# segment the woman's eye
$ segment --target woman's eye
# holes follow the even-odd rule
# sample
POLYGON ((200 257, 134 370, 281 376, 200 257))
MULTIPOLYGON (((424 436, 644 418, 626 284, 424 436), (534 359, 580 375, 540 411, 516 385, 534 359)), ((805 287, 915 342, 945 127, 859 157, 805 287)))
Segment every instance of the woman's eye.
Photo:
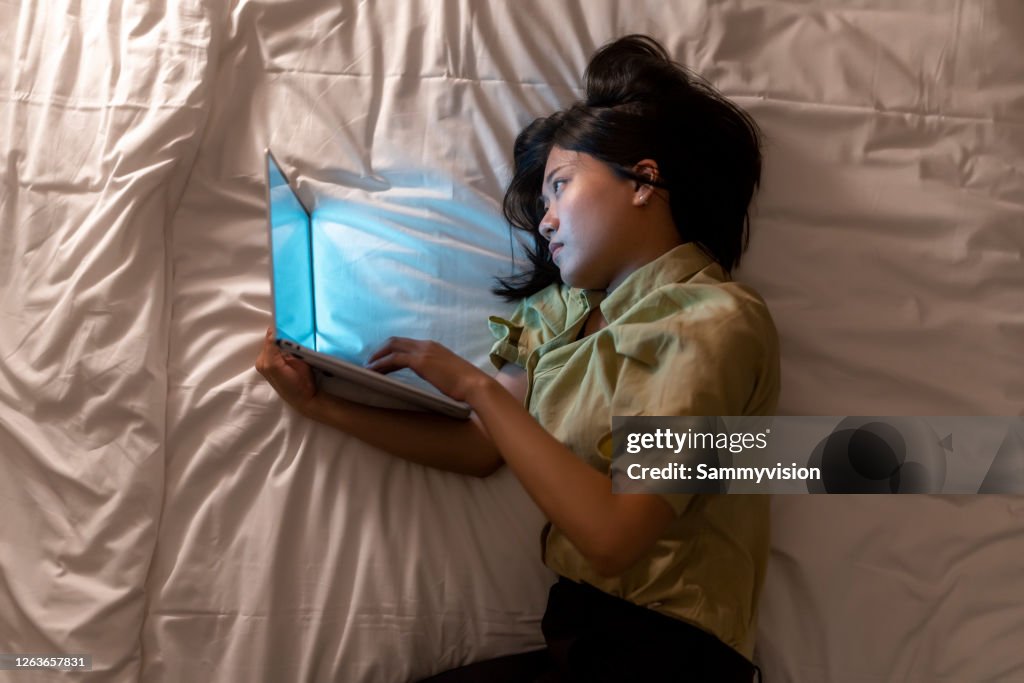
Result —
POLYGON ((558 194, 561 188, 566 182, 564 179, 560 179, 553 181, 552 186, 553 191, 558 194))

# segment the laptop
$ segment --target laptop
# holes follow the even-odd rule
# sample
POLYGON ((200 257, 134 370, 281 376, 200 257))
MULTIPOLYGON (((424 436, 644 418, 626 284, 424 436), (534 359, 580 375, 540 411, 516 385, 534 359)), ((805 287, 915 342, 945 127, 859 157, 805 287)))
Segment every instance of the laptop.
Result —
POLYGON ((275 341, 282 350, 301 359, 313 368, 319 390, 355 402, 375 407, 439 413, 454 418, 467 419, 471 411, 469 405, 454 400, 438 392, 415 386, 326 352, 323 336, 317 326, 314 247, 313 242, 317 237, 312 219, 312 211, 301 200, 271 152, 268 148, 265 152, 268 229, 271 260, 272 301, 275 341))

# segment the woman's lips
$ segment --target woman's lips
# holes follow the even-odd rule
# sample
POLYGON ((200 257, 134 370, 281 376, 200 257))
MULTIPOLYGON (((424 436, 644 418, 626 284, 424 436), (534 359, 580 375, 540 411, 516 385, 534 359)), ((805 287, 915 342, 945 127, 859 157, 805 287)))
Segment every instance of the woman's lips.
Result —
POLYGON ((564 246, 562 243, 554 243, 550 245, 550 251, 552 259, 554 259, 564 246))

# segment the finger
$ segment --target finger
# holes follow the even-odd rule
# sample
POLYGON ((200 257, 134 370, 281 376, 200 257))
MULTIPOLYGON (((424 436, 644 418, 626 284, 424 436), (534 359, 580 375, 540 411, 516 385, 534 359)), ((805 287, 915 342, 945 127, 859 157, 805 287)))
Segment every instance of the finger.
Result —
POLYGON ((275 379, 280 372, 295 367, 293 363, 301 363, 303 362, 289 355, 285 355, 277 345, 271 341, 267 341, 257 361, 257 370, 269 380, 275 379))
POLYGON ((259 352, 255 361, 255 368, 261 374, 265 374, 268 358, 266 344, 265 342, 259 352))
POLYGON ((263 347, 261 351, 261 355, 267 363, 276 361, 278 357, 282 356, 280 349, 272 339, 265 339, 263 347))
POLYGON ((411 350, 417 342, 411 339, 402 337, 391 337, 386 340, 381 347, 380 347, 369 356, 368 363, 372 362, 389 354, 395 352, 407 352, 411 350))
POLYGON ((311 372, 311 366, 303 360, 293 356, 284 356, 284 364, 294 370, 301 372, 311 372))
POLYGON ((387 374, 410 366, 410 359, 409 354, 402 352, 392 352, 375 360, 368 362, 366 367, 376 372, 387 374))
POLYGON ((269 327, 266 332, 261 349, 261 354, 270 346, 276 346, 275 341, 274 328, 269 327))

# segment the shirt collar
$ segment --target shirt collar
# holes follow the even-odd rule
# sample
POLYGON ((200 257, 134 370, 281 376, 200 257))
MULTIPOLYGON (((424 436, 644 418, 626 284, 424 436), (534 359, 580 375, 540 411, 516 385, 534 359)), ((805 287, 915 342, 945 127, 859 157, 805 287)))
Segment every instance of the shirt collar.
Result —
POLYGON ((693 242, 677 246, 633 272, 611 293, 606 295, 602 292, 585 292, 592 305, 600 304, 601 313, 609 325, 631 308, 636 302, 657 289, 666 285, 688 280, 712 263, 712 259, 693 242))

